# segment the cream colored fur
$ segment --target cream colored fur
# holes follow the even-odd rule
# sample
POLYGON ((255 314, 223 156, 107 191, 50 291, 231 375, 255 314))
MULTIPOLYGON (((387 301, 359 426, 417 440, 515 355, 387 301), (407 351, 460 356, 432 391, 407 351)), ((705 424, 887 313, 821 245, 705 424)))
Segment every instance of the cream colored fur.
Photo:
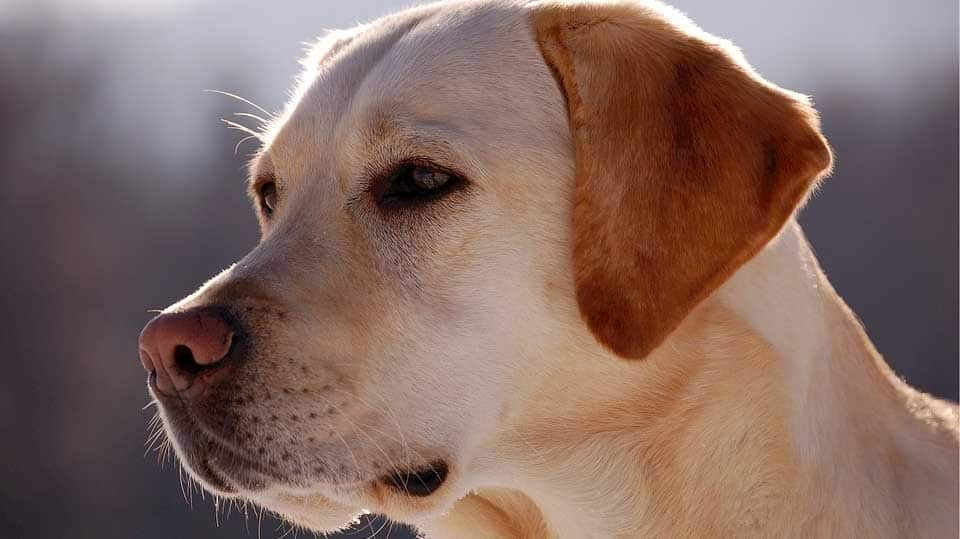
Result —
POLYGON ((342 473, 238 494, 309 528, 329 532, 366 508, 418 526, 431 538, 796 537, 957 537, 958 409, 908 388, 884 365, 857 320, 830 286, 795 221, 702 304, 647 358, 629 362, 606 351, 586 328, 578 312, 569 262, 573 159, 565 102, 532 36, 526 3, 477 1, 427 5, 328 37, 310 54, 294 98, 267 135, 251 175, 273 174, 281 185, 278 207, 255 251, 173 308, 229 301, 241 306, 274 308, 286 314, 251 326, 263 345, 249 367, 236 382, 276 391, 298 383, 325 393, 318 397, 293 397, 245 403, 239 414, 275 414, 276 423, 259 431, 250 446, 262 445, 265 431, 294 456, 286 471, 296 475, 298 463, 320 461, 342 473), (369 170, 408 156, 426 156, 464 172, 474 187, 461 200, 417 221, 385 220, 364 197, 369 170), (380 487, 375 480, 389 468, 422 464, 438 457, 450 462, 451 476, 436 494, 417 500, 380 487), (340 412, 308 421, 306 411, 319 398, 340 412), (310 445, 304 441, 330 437, 329 445, 310 445), (301 372, 285 359, 306 361, 301 372))
POLYGON ((506 458, 505 483, 515 490, 507 496, 501 489, 479 490, 435 525, 439 537, 948 537, 957 535, 957 407, 915 392, 894 376, 866 338, 858 321, 829 285, 797 225, 792 223, 781 236, 692 314, 666 344, 643 362, 650 373, 629 364, 603 377, 604 385, 575 383, 598 376, 588 363, 571 363, 573 372, 560 372, 527 420, 517 424, 509 441, 496 449, 502 455, 526 455, 525 459, 506 458), (475 522, 509 520, 508 515, 519 515, 497 536, 475 522), (545 535, 538 526, 541 520, 553 528, 545 535), (564 394, 562 403, 549 395, 564 394))

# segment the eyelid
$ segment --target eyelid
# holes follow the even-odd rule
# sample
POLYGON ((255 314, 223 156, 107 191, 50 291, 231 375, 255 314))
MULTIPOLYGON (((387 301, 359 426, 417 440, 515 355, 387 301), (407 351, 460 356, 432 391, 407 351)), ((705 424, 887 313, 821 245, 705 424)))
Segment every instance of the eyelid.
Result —
POLYGON ((275 176, 271 174, 266 174, 258 177, 249 188, 249 196, 259 210, 264 212, 267 216, 274 211, 266 209, 265 195, 263 191, 265 185, 273 184, 273 196, 279 199, 282 192, 282 187, 275 176))
POLYGON ((279 199, 281 191, 281 185, 277 180, 276 176, 271 173, 266 173, 257 176, 249 185, 248 190, 248 196, 255 207, 256 213, 269 221, 275 211, 274 209, 269 209, 266 205, 265 198, 262 192, 264 185, 272 183, 274 186, 274 196, 279 199))
POLYGON ((384 182, 388 180, 397 172, 406 167, 420 167, 433 169, 459 179, 463 180, 467 180, 467 176, 459 171, 455 168, 441 163, 436 160, 427 157, 414 155, 390 161, 389 165, 382 167, 370 167, 370 172, 365 175, 369 178, 367 189, 375 192, 383 187, 384 182))
POLYGON ((265 184, 270 183, 274 183, 277 188, 278 193, 279 191, 279 183, 276 178, 273 174, 262 174, 255 179, 249 188, 250 192, 257 196, 259 196, 261 188, 265 184))
POLYGON ((466 175, 457 170, 456 168, 445 165, 435 160, 421 157, 414 157, 398 162, 394 170, 404 166, 422 167, 432 169, 460 179, 466 179, 466 175))

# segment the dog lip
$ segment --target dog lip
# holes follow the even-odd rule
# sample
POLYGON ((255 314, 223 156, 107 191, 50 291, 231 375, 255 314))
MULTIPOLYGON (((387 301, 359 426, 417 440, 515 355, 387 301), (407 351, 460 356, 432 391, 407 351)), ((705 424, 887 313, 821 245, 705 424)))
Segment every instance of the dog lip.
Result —
POLYGON ((449 468, 445 461, 435 461, 427 466, 416 470, 396 472, 381 478, 381 482, 394 490, 416 497, 426 497, 431 495, 441 487, 449 474, 449 468))
POLYGON ((236 495, 241 491, 252 492, 264 491, 271 483, 282 480, 275 471, 267 468, 253 456, 221 440, 204 426, 199 418, 195 417, 189 410, 190 406, 175 395, 169 396, 157 390, 154 378, 150 377, 148 381, 159 403, 167 413, 164 422, 169 437, 177 442, 182 449, 177 451, 178 456, 191 472, 219 494, 231 496, 236 495))
POLYGON ((240 491, 255 492, 267 489, 269 481, 278 479, 260 464, 250 457, 210 438, 201 429, 189 435, 193 446, 185 460, 193 466, 194 471, 214 488, 224 494, 231 495, 236 494, 240 491))
MULTIPOLYGON (((234 493, 238 490, 243 490, 249 492, 256 492, 265 490, 268 485, 266 476, 264 476, 262 468, 253 465, 244 467, 232 466, 224 466, 224 462, 222 458, 212 458, 209 456, 201 458, 207 468, 216 476, 222 479, 223 482, 230 484, 230 493, 234 493)), ((244 459, 246 458, 238 455, 233 458, 244 459)))
POLYGON ((191 464, 196 474, 200 477, 213 488, 223 494, 231 495, 236 493, 237 489, 224 478, 223 474, 219 473, 212 468, 207 458, 202 456, 193 460, 191 464))

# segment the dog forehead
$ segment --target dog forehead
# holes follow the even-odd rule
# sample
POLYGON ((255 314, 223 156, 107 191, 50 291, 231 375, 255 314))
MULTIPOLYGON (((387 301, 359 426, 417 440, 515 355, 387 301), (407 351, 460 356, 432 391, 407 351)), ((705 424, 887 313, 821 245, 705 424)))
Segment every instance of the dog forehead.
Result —
POLYGON ((505 100, 496 98, 521 90, 526 91, 537 85, 535 65, 542 65, 543 61, 533 38, 529 20, 524 10, 514 3, 492 2, 466 2, 458 4, 434 6, 435 10, 409 27, 371 68, 357 91, 360 103, 397 101, 420 108, 417 113, 429 114, 437 109, 456 110, 473 104, 505 100))
POLYGON ((308 57, 298 90, 270 138, 270 153, 318 152, 302 146, 322 144, 327 155, 355 151, 348 142, 384 116, 408 116, 420 121, 439 121, 451 126, 458 134, 479 136, 515 137, 517 143, 528 142, 523 128, 542 130, 548 120, 556 132, 566 129, 562 98, 534 40, 527 11, 519 2, 470 1, 427 5, 402 12, 329 36, 308 57), (554 103, 545 105, 544 98, 552 96, 554 103))

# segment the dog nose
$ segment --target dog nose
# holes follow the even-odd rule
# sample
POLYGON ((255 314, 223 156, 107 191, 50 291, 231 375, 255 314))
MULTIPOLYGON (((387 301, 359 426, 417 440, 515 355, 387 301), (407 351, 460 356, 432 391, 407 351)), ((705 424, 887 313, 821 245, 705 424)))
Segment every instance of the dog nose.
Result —
POLYGON ((221 309, 210 307, 201 307, 182 312, 161 314, 146 324, 139 337, 139 355, 145 370, 155 377, 156 389, 165 395, 184 394, 198 381, 210 379, 202 375, 214 369, 228 354, 234 339, 234 330, 221 309))

